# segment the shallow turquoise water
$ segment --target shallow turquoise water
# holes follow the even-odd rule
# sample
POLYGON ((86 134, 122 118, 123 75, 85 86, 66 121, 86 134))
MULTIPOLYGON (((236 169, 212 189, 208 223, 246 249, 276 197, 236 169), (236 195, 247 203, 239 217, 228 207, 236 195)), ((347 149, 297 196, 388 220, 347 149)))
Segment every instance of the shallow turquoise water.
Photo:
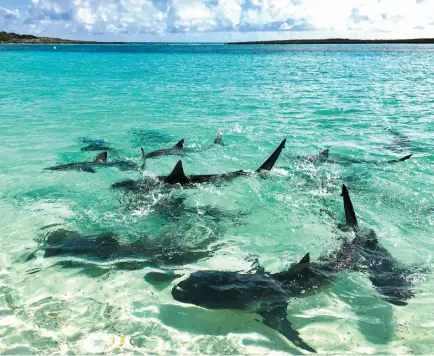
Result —
MULTIPOLYGON (((332 287, 317 295, 291 301, 287 316, 304 339, 322 353, 430 353, 434 344, 434 281, 433 268, 434 198, 433 159, 434 139, 434 46, 386 45, 303 46, 137 45, 124 46, 24 46, 0 46, 0 213, 3 219, 0 234, 0 353, 86 353, 111 352, 221 354, 296 353, 300 351, 262 324, 255 314, 231 311, 211 311, 175 302, 169 293, 174 283, 156 287, 143 280, 146 273, 165 266, 185 275, 199 269, 249 271, 255 258, 268 271, 280 271, 309 251, 314 259, 337 248, 336 224, 344 221, 340 192, 342 182, 348 185, 360 224, 374 229, 385 247, 401 262, 426 268, 415 285, 415 296, 406 307, 396 307, 382 300, 362 273, 346 272, 332 287), (85 140, 103 140, 116 149, 116 157, 140 163, 140 146, 147 151, 170 147, 183 137, 188 151, 182 158, 187 175, 258 168, 284 137, 288 142, 274 170, 265 177, 241 178, 228 183, 202 185, 194 189, 155 190, 143 196, 133 196, 110 190, 110 184, 124 179, 141 177, 138 171, 120 171, 115 168, 99 168, 96 173, 42 171, 47 166, 93 159, 97 152, 81 152, 85 140), (180 263, 143 265, 139 268, 123 268, 111 263, 67 256, 44 258, 40 250, 34 259, 27 260, 47 232, 61 228, 92 234, 114 231, 124 243, 147 238, 173 250, 201 246, 214 249, 209 257, 180 263), (297 158, 316 154, 325 148, 340 161, 318 164, 297 158), (396 165, 384 163, 414 152, 413 159, 396 165), (223 132, 224 146, 211 145, 217 131, 223 132), (65 260, 78 262, 72 266, 65 260)), ((180 157, 171 156, 148 160, 145 175, 168 175, 180 157)))

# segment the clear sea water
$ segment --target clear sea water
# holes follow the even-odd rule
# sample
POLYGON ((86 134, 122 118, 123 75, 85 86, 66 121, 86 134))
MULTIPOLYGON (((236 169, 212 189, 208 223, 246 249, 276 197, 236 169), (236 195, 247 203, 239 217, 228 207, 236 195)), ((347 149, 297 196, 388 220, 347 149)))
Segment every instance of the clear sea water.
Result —
POLYGON ((288 318, 306 341, 322 353, 431 354, 434 346, 434 177, 434 45, 339 45, 251 46, 164 44, 136 44, 121 46, 40 46, 0 45, 0 354, 85 354, 100 353, 181 354, 288 354, 301 352, 263 324, 256 314, 228 310, 212 311, 175 302, 169 293, 176 282, 153 286, 143 278, 149 272, 167 268, 184 275, 202 269, 249 271, 256 261, 269 272, 278 272, 310 251, 313 260, 339 247, 335 225, 344 221, 340 189, 343 182, 348 186, 361 226, 374 228, 382 243, 398 260, 409 266, 423 267, 414 287, 415 295, 405 307, 394 306, 381 299, 364 274, 348 270, 333 286, 319 294, 289 301, 288 318), (89 141, 101 140, 116 149, 116 156, 109 154, 109 159, 128 159, 140 164, 140 146, 147 151, 170 147, 184 137, 187 154, 149 160, 144 175, 166 175, 181 157, 187 174, 215 173, 241 169, 257 169, 284 137, 288 143, 272 172, 264 177, 245 177, 226 183, 202 185, 194 189, 157 189, 141 196, 129 195, 109 189, 112 183, 128 178, 139 179, 141 172, 99 168, 95 174, 72 171, 47 172, 42 169, 57 164, 92 160, 97 153, 80 151, 89 141), (89 235, 112 231, 125 243, 147 238, 171 251, 201 247, 212 252, 202 259, 160 264, 155 262, 134 267, 79 256, 44 257, 42 250, 29 259, 49 231, 68 229, 89 235), (298 156, 313 156, 327 147, 338 163, 313 163, 298 156), (395 165, 384 162, 413 153, 412 159, 395 165), (217 132, 222 132, 224 145, 218 147, 211 144, 217 132))

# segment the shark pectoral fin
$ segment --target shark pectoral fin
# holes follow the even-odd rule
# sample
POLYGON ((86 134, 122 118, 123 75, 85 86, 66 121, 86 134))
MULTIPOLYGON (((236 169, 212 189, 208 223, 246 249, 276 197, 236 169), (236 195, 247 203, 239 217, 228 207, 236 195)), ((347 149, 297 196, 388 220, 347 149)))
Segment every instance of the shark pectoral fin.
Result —
POLYGON ((287 303, 282 305, 275 306, 257 313, 263 317, 263 323, 267 326, 278 331, 278 332, 295 345, 300 348, 306 350, 310 352, 316 353, 316 350, 311 347, 300 338, 299 332, 293 329, 290 322, 287 320, 286 313, 287 303))
POLYGON ((284 139, 278 147, 273 153, 257 170, 257 172, 259 172, 265 170, 270 171, 273 167, 278 158, 279 157, 282 150, 285 146, 286 142, 286 139, 284 139))
POLYGON ((145 275, 144 279, 148 282, 152 284, 155 283, 167 282, 171 282, 176 279, 181 277, 182 275, 176 273, 172 271, 163 272, 159 272, 153 271, 155 272, 150 272, 145 275))
POLYGON ((177 149, 183 149, 184 147, 184 139, 181 140, 172 148, 177 149))
POLYGON ((106 151, 102 153, 97 156, 93 162, 93 163, 100 164, 106 163, 108 155, 108 152, 106 151))
POLYGON ((401 306, 407 305, 407 301, 415 296, 413 290, 415 280, 419 279, 419 272, 413 268, 402 265, 390 255, 390 254, 384 247, 379 247, 376 251, 377 255, 383 256, 383 259, 372 260, 370 265, 367 269, 369 279, 374 287, 383 299, 394 305, 401 306))
POLYGON ((169 184, 173 184, 180 183, 180 184, 184 183, 188 183, 189 181, 188 177, 185 174, 183 169, 182 160, 178 161, 175 167, 169 176, 166 177, 165 182, 169 184))
POLYGON ((143 148, 141 148, 141 152, 143 163, 142 162, 141 170, 145 170, 146 166, 146 156, 145 152, 143 148))

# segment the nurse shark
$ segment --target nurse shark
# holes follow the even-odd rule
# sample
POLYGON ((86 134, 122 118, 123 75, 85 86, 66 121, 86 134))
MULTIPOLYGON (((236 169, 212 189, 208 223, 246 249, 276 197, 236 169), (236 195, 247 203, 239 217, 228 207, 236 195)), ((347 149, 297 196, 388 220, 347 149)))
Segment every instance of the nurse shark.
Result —
POLYGON ((277 273, 262 272, 253 274, 233 272, 207 270, 192 273, 189 277, 174 286, 171 293, 174 299, 180 302, 191 304, 210 309, 231 309, 246 310, 259 314, 263 319, 264 324, 274 329, 298 347, 311 352, 316 352, 314 348, 307 344, 293 328, 287 318, 288 301, 292 298, 299 298, 318 293, 332 285, 343 271, 348 270, 364 272, 383 299, 393 304, 401 306, 406 304, 408 299, 414 295, 411 289, 412 284, 408 277, 412 272, 400 264, 390 253, 387 249, 381 246, 376 235, 372 230, 364 231, 360 230, 347 187, 343 184, 342 191, 346 221, 346 229, 354 236, 342 244, 339 249, 330 255, 320 258, 318 262, 311 262, 309 252, 298 262, 285 271, 277 273))
MULTIPOLYGON (((145 158, 151 158, 163 156, 176 155, 183 155, 186 151, 185 147, 184 149, 184 144, 185 140, 183 139, 176 144, 172 147, 167 149, 161 149, 153 151, 150 152, 145 154, 145 158)), ((207 146, 205 149, 211 147, 215 145, 222 145, 222 136, 220 132, 218 132, 214 140, 212 145, 207 146)), ((203 150, 204 148, 200 149, 203 150)))
MULTIPOLYGON (((101 152, 93 161, 87 162, 82 162, 70 163, 51 167, 45 168, 45 170, 60 171, 64 171, 73 170, 86 172, 91 173, 95 173, 95 167, 112 167, 117 168, 122 171, 131 170, 137 170, 140 166, 135 163, 128 160, 121 160, 117 159, 112 161, 107 160, 108 156, 108 152, 101 152)), ((144 164, 141 166, 143 169, 144 164)))

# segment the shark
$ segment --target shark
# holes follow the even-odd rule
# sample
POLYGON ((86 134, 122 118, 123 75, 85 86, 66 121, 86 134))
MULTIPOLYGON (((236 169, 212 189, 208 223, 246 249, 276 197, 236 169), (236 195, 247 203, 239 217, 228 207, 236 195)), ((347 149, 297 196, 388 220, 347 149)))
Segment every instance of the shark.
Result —
POLYGON ((182 139, 172 147, 168 149, 161 149, 150 152, 145 154, 145 158, 152 158, 161 156, 176 155, 182 155, 184 152, 184 139, 182 139))
POLYGON ((33 252, 26 257, 26 262, 34 259, 39 251, 43 251, 42 254, 43 258, 61 257, 60 263, 66 263, 69 258, 73 258, 74 264, 109 263, 121 268, 125 266, 135 266, 135 270, 147 266, 178 265, 197 261, 210 256, 214 253, 214 247, 208 248, 208 240, 193 247, 181 246, 178 244, 165 244, 154 241, 147 236, 143 236, 139 239, 133 242, 127 243, 122 243, 118 235, 112 232, 106 232, 98 234, 90 235, 83 234, 77 231, 61 228, 47 233, 42 244, 33 252))
POLYGON ((255 273, 245 273, 226 271, 206 270, 194 272, 173 287, 171 291, 172 297, 178 302, 191 304, 208 309, 223 309, 244 310, 256 313, 261 316, 264 324, 277 331, 284 337, 298 347, 310 352, 317 352, 314 348, 305 342, 287 319, 287 313, 288 301, 292 298, 300 298, 319 293, 333 285, 343 271, 354 271, 366 274, 381 297, 385 300, 397 306, 407 305, 407 300, 414 296, 411 288, 412 284, 408 278, 408 270, 397 260, 393 257, 389 251, 380 244, 373 230, 364 231, 359 228, 357 219, 347 187, 343 184, 342 191, 346 223, 344 228, 352 234, 352 238, 342 243, 338 250, 329 255, 312 262, 308 253, 297 263, 292 265, 285 271, 274 273, 267 272, 262 269, 255 273))
MULTIPOLYGON (((172 147, 167 149, 161 149, 157 150, 144 154, 144 158, 151 158, 163 156, 176 155, 182 155, 188 150, 184 148, 184 139, 182 139, 176 144, 172 147)), ((200 150, 203 150, 211 147, 217 145, 222 145, 223 143, 222 136, 221 132, 218 132, 212 144, 204 148, 203 146, 200 150)))
POLYGON ((382 245, 373 229, 363 229, 359 228, 358 222, 348 190, 345 184, 343 184, 341 196, 343 197, 346 225, 354 233, 354 238, 350 241, 344 242, 339 252, 340 255, 345 256, 341 261, 347 261, 342 265, 347 268, 350 267, 366 274, 374 287, 383 299, 397 306, 405 306, 410 298, 414 297, 411 278, 413 273, 412 269, 404 265, 399 261, 382 245))
MULTIPOLYGON (((95 173, 95 167, 113 167, 117 168, 122 171, 131 170, 136 170, 140 167, 136 163, 128 160, 119 160, 107 161, 108 157, 108 153, 106 150, 105 152, 98 154, 94 160, 89 162, 81 162, 65 164, 52 167, 45 168, 45 170, 60 171, 73 170, 86 172, 91 173, 95 173)), ((141 168, 144 168, 145 162, 143 161, 141 168)), ((142 150, 142 158, 144 159, 143 154, 142 150)))
POLYGON ((390 164, 402 162, 409 160, 414 154, 409 154, 400 158, 393 159, 389 160, 382 160, 376 161, 372 160, 368 160, 360 158, 336 157, 329 157, 330 150, 328 149, 323 150, 318 156, 309 157, 308 161, 313 162, 324 162, 326 161, 331 163, 346 164, 359 164, 363 163, 370 164, 383 164, 385 163, 390 164))
MULTIPOLYGON (((197 184, 212 182, 219 180, 228 180, 239 177, 246 176, 250 176, 262 173, 263 172, 270 171, 279 157, 281 152, 285 146, 286 142, 285 138, 271 155, 259 168, 254 171, 250 171, 240 170, 227 173, 213 174, 187 175, 185 174, 182 161, 178 161, 171 173, 166 176, 157 176, 157 181, 170 185, 174 185, 178 184, 184 186, 191 186, 197 184)), ((111 187, 115 189, 121 189, 133 191, 139 191, 143 189, 142 185, 143 181, 129 180, 113 183, 111 187)))
POLYGON ((105 164, 106 164, 107 160, 108 153, 107 152, 103 152, 103 153, 97 155, 96 157, 93 161, 89 162, 84 162, 70 163, 51 167, 45 168, 45 170, 60 171, 73 170, 86 172, 91 173, 95 173, 94 166, 101 166, 105 164))
POLYGON ((326 149, 322 151, 317 155, 313 156, 297 156, 297 158, 310 163, 320 163, 325 162, 342 164, 346 165, 351 164, 359 164, 363 163, 372 164, 382 164, 387 163, 389 164, 402 162, 410 159, 414 154, 409 154, 400 158, 382 161, 376 161, 363 159, 359 158, 337 157, 330 157, 330 149, 326 149))

